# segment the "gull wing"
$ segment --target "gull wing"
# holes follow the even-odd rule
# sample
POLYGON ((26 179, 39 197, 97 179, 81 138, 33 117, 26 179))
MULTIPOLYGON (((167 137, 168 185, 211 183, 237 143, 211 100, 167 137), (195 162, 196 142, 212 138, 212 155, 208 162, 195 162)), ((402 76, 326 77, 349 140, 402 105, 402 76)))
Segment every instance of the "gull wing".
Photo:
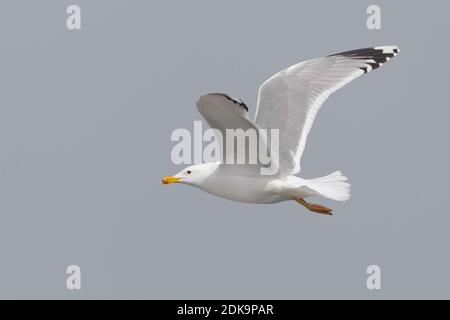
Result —
MULTIPOLYGON (((226 154, 227 138, 226 129, 241 129, 245 132, 249 129, 254 130, 256 137, 255 143, 258 144, 259 139, 257 126, 248 117, 248 109, 244 102, 240 100, 234 99, 227 95, 222 93, 211 93, 199 97, 197 104, 197 108, 200 113, 208 123, 211 128, 217 130, 221 133, 221 137, 216 135, 216 139, 219 139, 219 143, 223 146, 221 151, 223 161, 227 160, 227 163, 230 163, 230 158, 233 163, 237 163, 237 150, 238 144, 236 140, 234 142, 234 155, 226 154)), ((245 163, 249 163, 249 139, 245 143, 245 148, 242 155, 245 156, 245 163)), ((257 154, 253 155, 257 157, 257 154)))
POLYGON ((263 83, 259 88, 258 101, 255 122, 259 128, 274 129, 279 129, 279 171, 283 174, 294 174, 300 172, 300 160, 305 147, 307 137, 317 112, 329 95, 360 76, 379 67, 400 52, 396 46, 381 46, 348 51, 310 60, 294 65, 274 75, 263 83))

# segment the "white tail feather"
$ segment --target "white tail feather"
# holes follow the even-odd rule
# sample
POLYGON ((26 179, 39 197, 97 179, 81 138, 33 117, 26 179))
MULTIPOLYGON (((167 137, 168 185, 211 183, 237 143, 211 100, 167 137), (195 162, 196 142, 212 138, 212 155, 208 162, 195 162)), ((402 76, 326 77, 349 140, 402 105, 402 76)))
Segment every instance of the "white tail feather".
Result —
POLYGON ((347 182, 348 178, 339 171, 337 171, 325 176, 313 179, 307 180, 307 187, 313 190, 323 197, 329 198, 333 200, 340 201, 345 201, 349 199, 350 195, 350 183, 347 182))

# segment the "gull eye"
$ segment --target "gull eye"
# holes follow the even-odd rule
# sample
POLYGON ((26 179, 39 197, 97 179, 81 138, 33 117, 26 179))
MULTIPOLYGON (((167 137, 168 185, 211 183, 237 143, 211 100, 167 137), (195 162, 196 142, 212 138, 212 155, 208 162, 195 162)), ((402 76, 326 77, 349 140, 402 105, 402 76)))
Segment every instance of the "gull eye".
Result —
POLYGON ((191 174, 191 170, 189 170, 188 169, 187 174, 191 174))

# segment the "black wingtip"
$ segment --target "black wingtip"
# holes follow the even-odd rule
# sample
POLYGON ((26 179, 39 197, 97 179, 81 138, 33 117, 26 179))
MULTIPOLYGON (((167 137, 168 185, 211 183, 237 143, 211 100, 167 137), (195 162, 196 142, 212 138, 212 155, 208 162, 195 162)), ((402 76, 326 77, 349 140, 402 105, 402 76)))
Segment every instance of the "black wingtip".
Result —
POLYGON ((217 95, 222 96, 238 105, 243 108, 247 113, 249 110, 246 104, 240 99, 235 99, 226 94, 222 93, 211 93, 207 95, 217 95))
POLYGON ((367 66, 359 68, 365 73, 371 70, 375 70, 395 56, 399 53, 399 48, 395 46, 381 46, 379 47, 371 47, 354 50, 346 51, 330 55, 327 57, 332 57, 339 56, 348 57, 353 59, 366 60, 365 62, 367 66))

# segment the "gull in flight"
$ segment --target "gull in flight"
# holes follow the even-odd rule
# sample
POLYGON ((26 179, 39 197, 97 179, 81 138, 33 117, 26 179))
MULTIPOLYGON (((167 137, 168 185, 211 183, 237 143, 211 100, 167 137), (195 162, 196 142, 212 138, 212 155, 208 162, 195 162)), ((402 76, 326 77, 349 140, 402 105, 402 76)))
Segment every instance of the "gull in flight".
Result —
POLYGON ((348 51, 301 62, 277 73, 264 82, 259 89, 256 113, 254 121, 249 118, 247 106, 240 100, 236 100, 225 94, 213 93, 200 96, 197 102, 198 110, 212 128, 218 130, 226 138, 226 129, 279 129, 279 148, 276 175, 261 175, 260 164, 229 164, 222 162, 214 162, 191 165, 173 176, 166 176, 160 181, 164 184, 179 183, 191 185, 209 193, 231 200, 250 203, 274 203, 290 200, 294 200, 313 212, 330 215, 332 210, 322 205, 306 202, 306 197, 319 196, 338 201, 346 201, 350 196, 350 185, 347 178, 339 171, 314 179, 303 179, 296 175, 300 172, 300 160, 304 150, 307 137, 317 112, 329 95, 358 77, 381 66, 399 53, 398 46, 380 46, 348 51))

